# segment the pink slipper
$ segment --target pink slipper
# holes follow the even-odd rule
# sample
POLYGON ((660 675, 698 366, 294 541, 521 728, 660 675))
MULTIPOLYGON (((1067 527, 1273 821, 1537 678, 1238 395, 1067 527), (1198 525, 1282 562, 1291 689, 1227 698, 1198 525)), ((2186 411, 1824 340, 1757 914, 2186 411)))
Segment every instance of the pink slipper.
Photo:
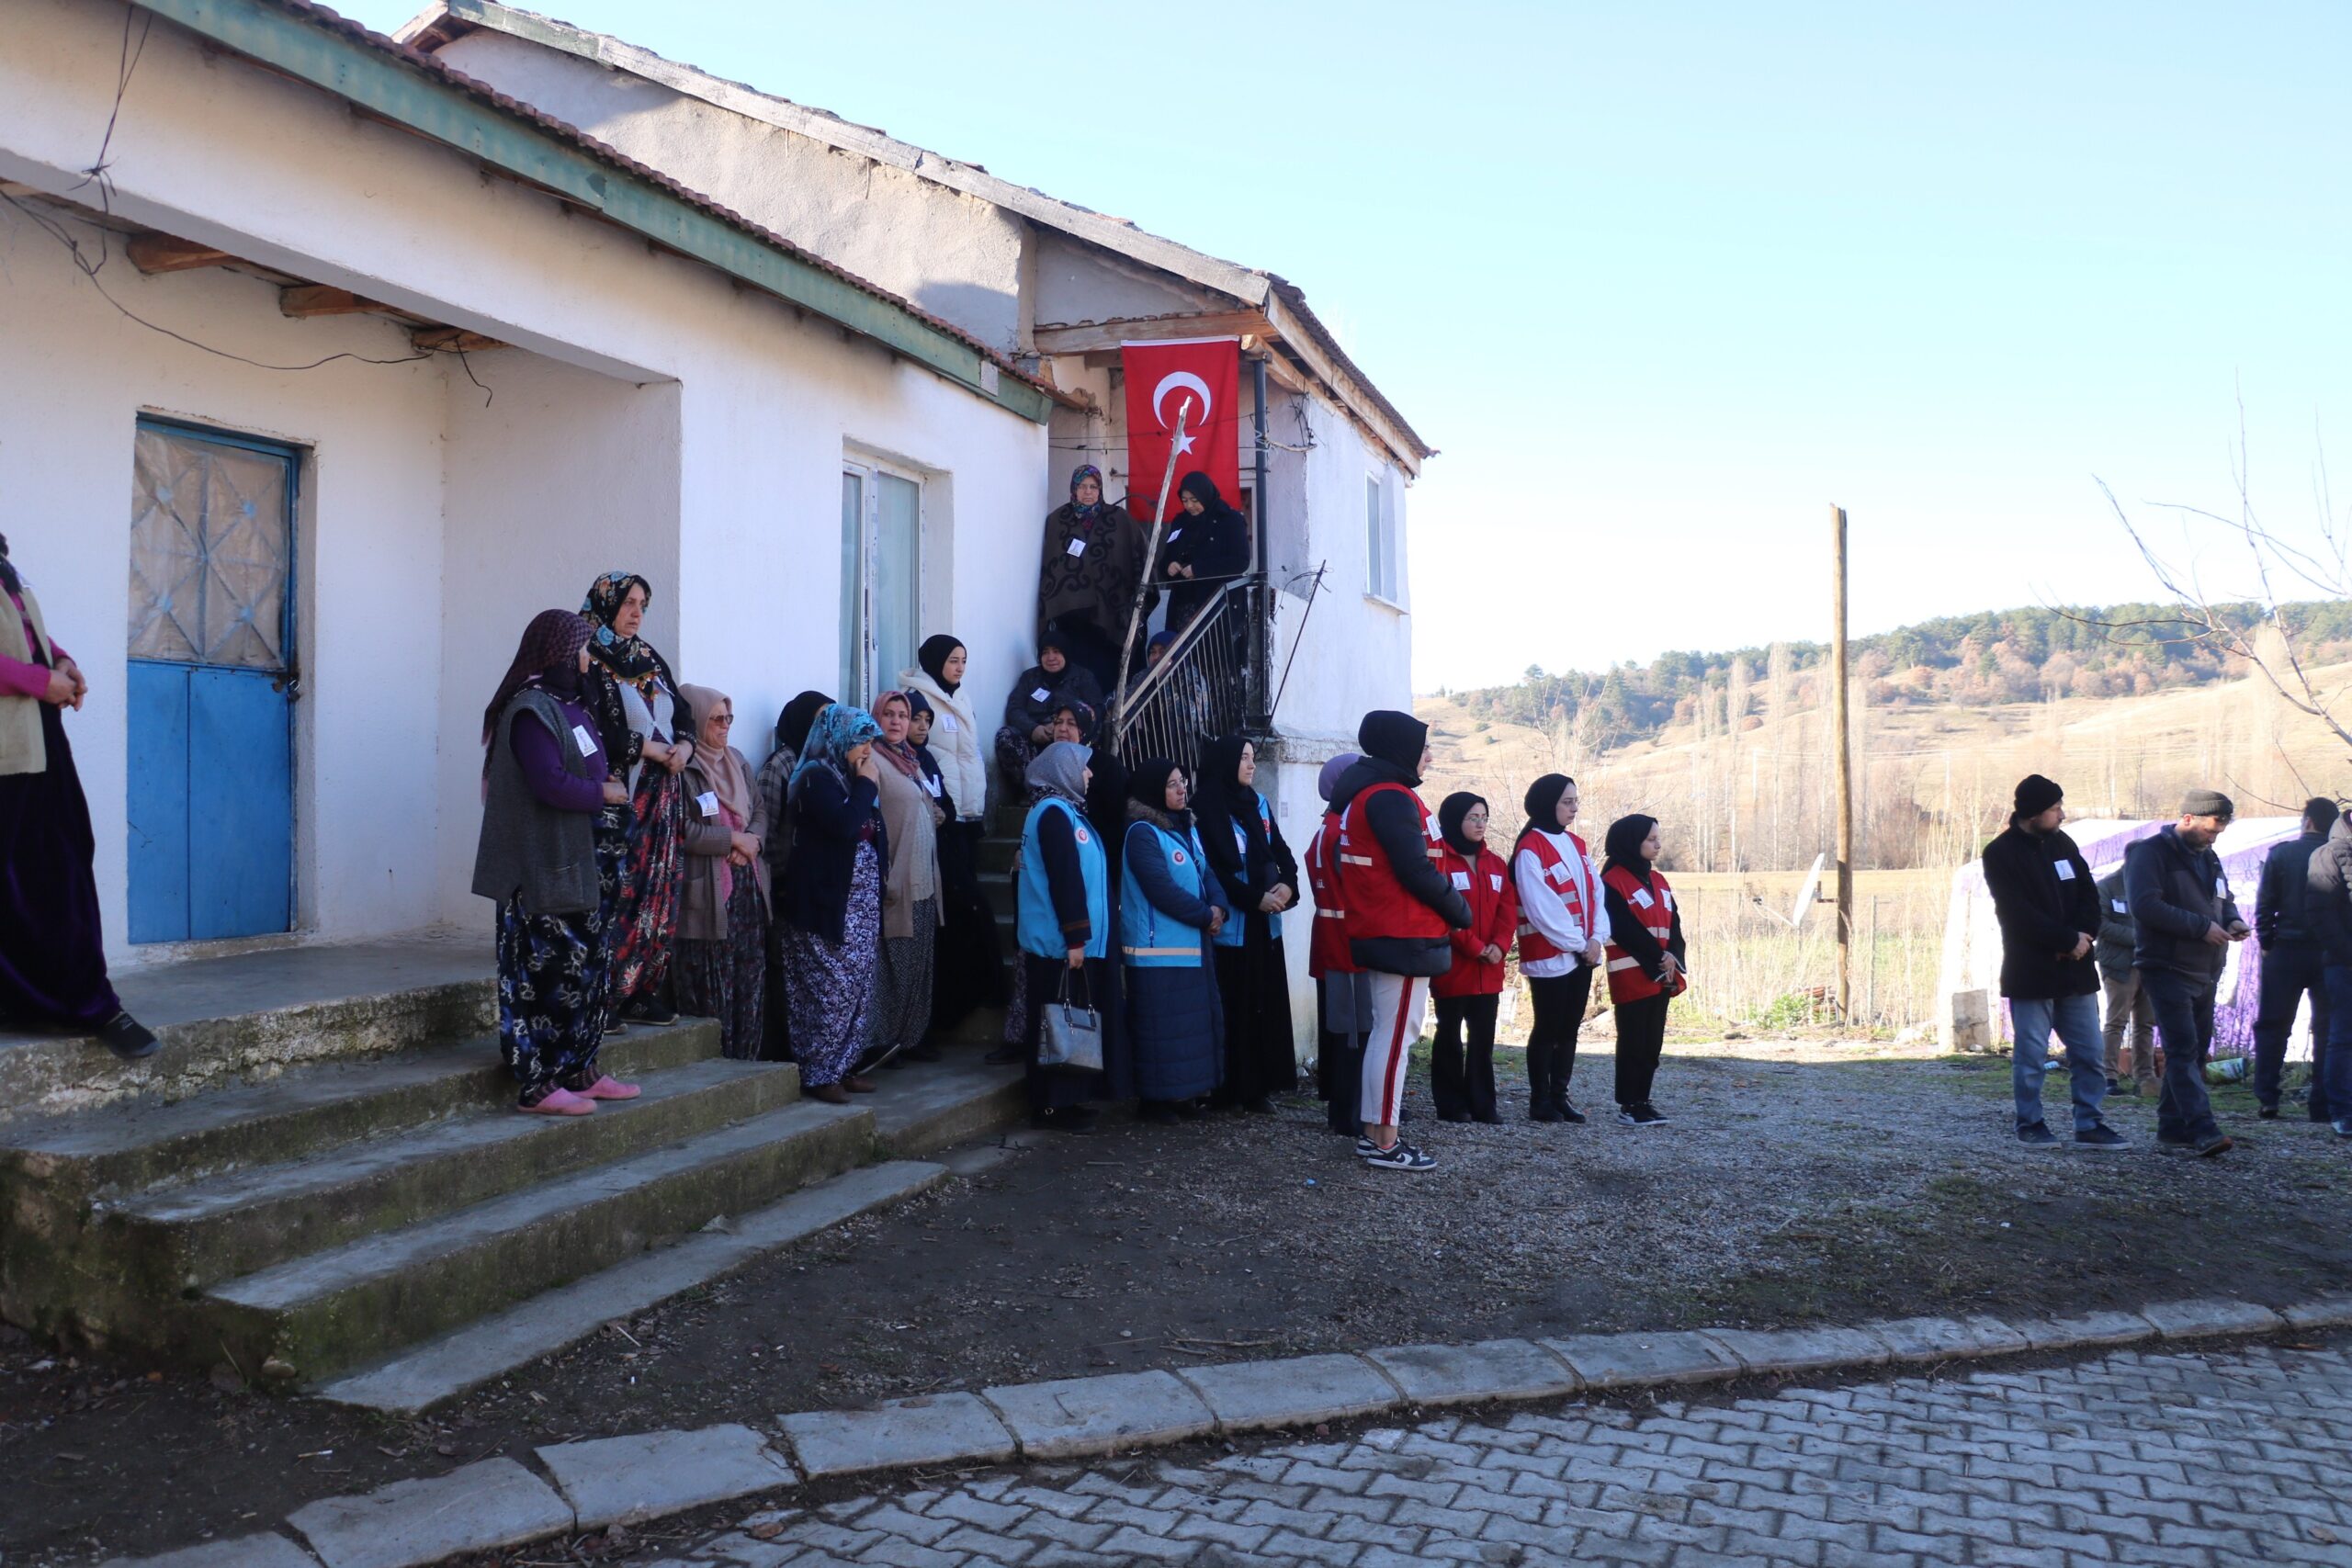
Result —
POLYGON ((593 1099, 558 1088, 552 1090, 536 1104, 518 1105, 518 1110, 525 1113, 552 1115, 575 1116, 592 1114, 596 1108, 593 1099))
POLYGON ((592 1100, 624 1100, 636 1098, 641 1093, 639 1086, 621 1082, 605 1074, 586 1089, 576 1093, 592 1100))

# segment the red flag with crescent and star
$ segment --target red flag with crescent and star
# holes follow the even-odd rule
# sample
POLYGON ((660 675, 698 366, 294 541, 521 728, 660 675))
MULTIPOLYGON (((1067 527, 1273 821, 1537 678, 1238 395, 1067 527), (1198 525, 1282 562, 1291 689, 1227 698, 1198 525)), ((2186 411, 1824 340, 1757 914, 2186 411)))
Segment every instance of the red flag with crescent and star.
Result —
POLYGON ((1128 512, 1141 522, 1150 525, 1164 475, 1172 468, 1169 504, 1170 514, 1180 514, 1175 488, 1187 474, 1200 470, 1215 482, 1227 503, 1239 505, 1238 337, 1128 342, 1122 346, 1128 453, 1128 512), (1174 434, 1181 420, 1184 431, 1180 444, 1174 434))

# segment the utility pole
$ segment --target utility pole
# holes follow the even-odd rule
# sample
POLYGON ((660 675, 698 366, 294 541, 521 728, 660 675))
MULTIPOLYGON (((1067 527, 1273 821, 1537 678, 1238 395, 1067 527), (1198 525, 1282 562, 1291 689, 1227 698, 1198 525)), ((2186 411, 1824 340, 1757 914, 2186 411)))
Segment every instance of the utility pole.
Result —
POLYGON ((1840 1022, 1850 1021, 1850 977, 1853 933, 1853 809, 1850 748, 1847 584, 1847 516, 1842 507, 1831 506, 1833 542, 1833 624, 1832 639, 1833 722, 1837 796, 1837 1007, 1840 1022))

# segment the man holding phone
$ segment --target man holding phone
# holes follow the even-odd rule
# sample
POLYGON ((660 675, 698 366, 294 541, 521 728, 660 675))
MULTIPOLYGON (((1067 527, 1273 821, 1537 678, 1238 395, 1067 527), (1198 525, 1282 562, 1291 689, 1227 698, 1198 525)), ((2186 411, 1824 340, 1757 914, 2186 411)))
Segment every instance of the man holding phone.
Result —
POLYGON ((2234 817, 2233 802, 2217 790, 2199 788, 2186 792, 2177 822, 2131 846, 2124 860, 2127 899, 2139 930, 2133 961, 2154 1010, 2166 1064, 2158 1103, 2159 1146, 2211 1158, 2227 1152, 2234 1144, 2219 1130, 2203 1081, 2203 1067, 2213 1037, 2216 991, 2230 943, 2247 939, 2252 928, 2241 918, 2214 843, 2234 817))

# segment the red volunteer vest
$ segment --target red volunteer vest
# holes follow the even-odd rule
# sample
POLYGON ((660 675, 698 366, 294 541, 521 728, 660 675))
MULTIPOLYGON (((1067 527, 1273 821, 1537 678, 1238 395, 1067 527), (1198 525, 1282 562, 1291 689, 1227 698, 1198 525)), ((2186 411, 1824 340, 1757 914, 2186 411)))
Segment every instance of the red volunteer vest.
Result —
MULTIPOLYGON (((1672 936, 1673 904, 1670 887, 1664 876, 1653 870, 1646 883, 1623 867, 1613 867, 1603 874, 1602 882, 1619 893, 1637 920, 1663 948, 1672 936)), ((1663 987, 1613 941, 1605 947, 1609 987, 1612 1004, 1641 1000, 1659 995, 1663 987)), ((1673 994, 1678 995, 1687 987, 1687 978, 1678 975, 1673 994)))
POLYGON ((1312 897, 1314 921, 1310 933, 1309 975, 1317 978, 1326 974, 1356 972, 1347 943, 1345 915, 1333 852, 1340 832, 1340 815, 1329 811, 1308 845, 1306 862, 1306 875, 1312 897))
POLYGON ((1428 855, 1434 860, 1442 851, 1434 818, 1414 792, 1396 783, 1382 783, 1359 794, 1340 816, 1337 860, 1345 917, 1342 924, 1349 941, 1385 938, 1444 938, 1451 930, 1443 917, 1407 892, 1375 840, 1365 809, 1372 796, 1389 790, 1404 795, 1418 814, 1428 855))
MULTIPOLYGON (((1538 857, 1545 885, 1557 892, 1581 928, 1590 932, 1594 925, 1589 910, 1597 895, 1589 883, 1587 872, 1569 863, 1541 831, 1529 834, 1521 842, 1538 857)), ((1566 955, 1523 917, 1518 927, 1520 957, 1522 964, 1566 955)), ((1575 843, 1589 868, 1589 853, 1581 838, 1570 833, 1566 835, 1575 843)), ((1522 894, 1521 900, 1522 911, 1527 901, 1522 894)), ((1514 850, 1514 872, 1517 853, 1514 850)))

